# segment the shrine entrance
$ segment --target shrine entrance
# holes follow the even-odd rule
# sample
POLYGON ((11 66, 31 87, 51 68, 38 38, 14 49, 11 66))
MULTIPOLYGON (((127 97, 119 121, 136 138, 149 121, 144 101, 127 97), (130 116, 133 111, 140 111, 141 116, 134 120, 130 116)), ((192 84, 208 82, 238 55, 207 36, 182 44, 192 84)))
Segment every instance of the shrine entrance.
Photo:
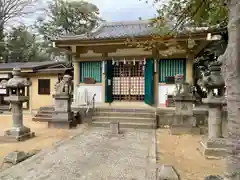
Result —
POLYGON ((144 101, 144 62, 145 61, 142 60, 138 61, 118 61, 113 64, 113 100, 116 101, 144 101))

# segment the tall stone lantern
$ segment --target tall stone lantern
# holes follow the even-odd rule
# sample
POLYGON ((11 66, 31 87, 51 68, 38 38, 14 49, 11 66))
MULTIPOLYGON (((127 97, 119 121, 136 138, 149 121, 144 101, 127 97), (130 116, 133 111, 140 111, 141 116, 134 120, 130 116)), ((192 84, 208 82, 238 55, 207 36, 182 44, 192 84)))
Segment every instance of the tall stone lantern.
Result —
POLYGON ((4 100, 9 101, 11 104, 12 118, 12 125, 11 129, 10 129, 5 132, 5 136, 11 137, 12 138, 16 138, 18 141, 26 139, 34 136, 34 133, 29 130, 31 129, 23 125, 23 103, 29 100, 29 96, 25 96, 25 88, 31 86, 31 82, 29 81, 25 78, 21 77, 21 69, 19 68, 14 68, 12 73, 13 77, 14 78, 9 79, 6 85, 6 89, 7 88, 9 92, 9 96, 4 98, 4 100))
POLYGON ((203 78, 203 85, 207 88, 208 92, 207 98, 204 102, 208 105, 209 109, 208 114, 208 136, 204 138, 201 142, 201 149, 205 156, 222 156, 224 155, 226 150, 225 147, 225 143, 222 132, 222 116, 223 108, 226 104, 224 93, 224 87, 225 85, 224 80, 221 73, 221 62, 217 61, 214 61, 210 66, 210 75, 206 77, 203 78))

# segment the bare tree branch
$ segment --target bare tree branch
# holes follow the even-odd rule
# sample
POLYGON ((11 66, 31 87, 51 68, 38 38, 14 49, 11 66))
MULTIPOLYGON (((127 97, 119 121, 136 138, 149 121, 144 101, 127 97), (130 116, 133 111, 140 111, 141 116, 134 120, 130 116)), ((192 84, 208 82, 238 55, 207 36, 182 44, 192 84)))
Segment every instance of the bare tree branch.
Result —
POLYGON ((34 6, 38 0, 0 0, 0 28, 4 28, 4 25, 10 20, 14 18, 21 17, 28 15, 36 11, 36 9, 34 6))

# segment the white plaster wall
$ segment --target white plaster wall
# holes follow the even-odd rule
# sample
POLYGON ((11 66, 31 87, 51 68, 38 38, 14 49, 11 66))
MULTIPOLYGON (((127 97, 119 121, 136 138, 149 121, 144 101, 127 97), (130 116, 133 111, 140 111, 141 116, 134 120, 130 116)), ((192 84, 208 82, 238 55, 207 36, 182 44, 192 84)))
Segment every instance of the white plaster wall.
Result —
POLYGON ((75 95, 74 100, 74 104, 77 105, 82 105, 87 103, 90 102, 94 94, 96 94, 95 98, 95 102, 97 103, 101 103, 102 101, 102 87, 100 84, 99 86, 97 85, 92 86, 84 85, 78 85, 80 86, 76 87, 74 94, 75 95))
POLYGON ((159 85, 158 90, 158 95, 159 99, 158 100, 159 104, 165 104, 167 95, 173 95, 174 90, 175 86, 174 84, 172 85, 173 84, 168 85, 170 84, 159 84, 158 87, 159 85))

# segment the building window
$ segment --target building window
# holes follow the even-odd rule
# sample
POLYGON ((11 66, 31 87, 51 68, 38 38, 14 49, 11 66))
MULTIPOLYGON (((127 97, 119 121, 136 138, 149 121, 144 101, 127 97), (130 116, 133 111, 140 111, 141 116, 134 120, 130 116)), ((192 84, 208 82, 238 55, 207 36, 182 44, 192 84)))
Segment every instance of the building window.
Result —
POLYGON ((90 78, 94 79, 97 83, 100 83, 102 80, 102 65, 101 61, 93 61, 91 62, 80 62, 80 81, 81 83, 84 82, 84 78, 90 78))
POLYGON ((185 79, 186 79, 186 59, 161 59, 159 62, 159 82, 163 83, 174 84, 174 79, 175 75, 179 74, 183 74, 185 79))
POLYGON ((50 79, 38 79, 38 94, 41 95, 50 95, 50 79))

